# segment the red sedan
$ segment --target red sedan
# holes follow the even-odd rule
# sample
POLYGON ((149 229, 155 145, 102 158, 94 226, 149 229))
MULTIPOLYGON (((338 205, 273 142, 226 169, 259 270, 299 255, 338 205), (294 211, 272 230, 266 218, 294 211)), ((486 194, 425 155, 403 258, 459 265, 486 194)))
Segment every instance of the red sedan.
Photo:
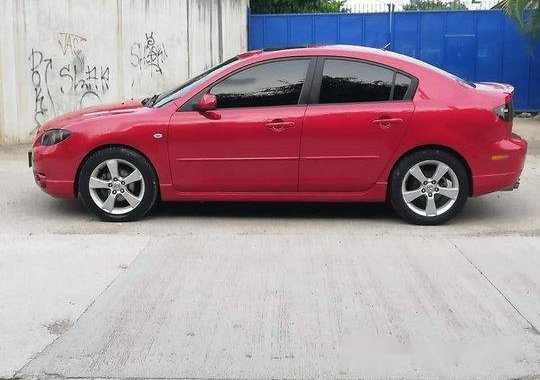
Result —
POLYGON ((456 215, 469 197, 517 187, 526 155, 527 143, 512 131, 512 86, 495 83, 471 83, 415 59, 383 50, 349 46, 326 46, 249 52, 233 58, 171 90, 143 100, 90 108, 56 118, 38 130, 31 154, 35 180, 44 191, 56 197, 73 198, 79 196, 88 209, 107 221, 127 221, 144 217, 159 199, 166 201, 389 201, 405 220, 418 224, 439 224, 456 215))

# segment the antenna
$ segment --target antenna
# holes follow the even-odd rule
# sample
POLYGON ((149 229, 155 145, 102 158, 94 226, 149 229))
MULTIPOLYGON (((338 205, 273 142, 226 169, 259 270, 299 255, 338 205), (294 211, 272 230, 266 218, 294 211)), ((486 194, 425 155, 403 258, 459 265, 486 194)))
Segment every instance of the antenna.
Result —
POLYGON ((383 51, 387 51, 385 50, 392 44, 390 42, 388 43, 383 47, 382 48, 383 51))

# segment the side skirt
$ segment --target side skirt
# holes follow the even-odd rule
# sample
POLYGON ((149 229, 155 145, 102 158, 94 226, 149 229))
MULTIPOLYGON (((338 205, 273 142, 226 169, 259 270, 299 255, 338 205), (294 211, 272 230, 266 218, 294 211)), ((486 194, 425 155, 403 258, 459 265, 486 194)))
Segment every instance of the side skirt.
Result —
POLYGON ((386 199, 387 182, 378 182, 368 190, 360 192, 181 192, 177 191, 170 185, 160 185, 161 197, 163 201, 195 201, 199 202, 210 201, 266 201, 289 202, 384 202, 386 199))

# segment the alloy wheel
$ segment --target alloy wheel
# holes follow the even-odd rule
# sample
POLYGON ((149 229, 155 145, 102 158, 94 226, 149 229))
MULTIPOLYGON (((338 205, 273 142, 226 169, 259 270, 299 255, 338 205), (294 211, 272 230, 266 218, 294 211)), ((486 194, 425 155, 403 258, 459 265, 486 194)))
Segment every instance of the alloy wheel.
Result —
POLYGON ((426 217, 434 217, 445 213, 450 210, 458 198, 459 194, 459 182, 456 174, 453 169, 441 161, 435 160, 425 160, 414 165, 410 168, 403 178, 401 191, 403 199, 408 207, 410 209, 417 214, 426 217))
POLYGON ((122 159, 109 159, 96 166, 90 176, 88 185, 93 202, 101 209, 109 214, 120 215, 125 214, 133 210, 139 205, 143 198, 145 191, 145 182, 139 169, 129 162, 122 159))

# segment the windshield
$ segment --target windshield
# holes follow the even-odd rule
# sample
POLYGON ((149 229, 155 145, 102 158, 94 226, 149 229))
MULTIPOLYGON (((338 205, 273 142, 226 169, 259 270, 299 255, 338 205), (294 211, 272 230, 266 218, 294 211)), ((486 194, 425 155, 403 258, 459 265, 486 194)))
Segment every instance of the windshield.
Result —
POLYGON ((234 57, 228 60, 227 60, 192 78, 180 85, 172 89, 143 100, 142 105, 149 107, 159 107, 166 104, 190 91, 190 90, 209 77, 221 71, 239 59, 238 57, 234 57))

